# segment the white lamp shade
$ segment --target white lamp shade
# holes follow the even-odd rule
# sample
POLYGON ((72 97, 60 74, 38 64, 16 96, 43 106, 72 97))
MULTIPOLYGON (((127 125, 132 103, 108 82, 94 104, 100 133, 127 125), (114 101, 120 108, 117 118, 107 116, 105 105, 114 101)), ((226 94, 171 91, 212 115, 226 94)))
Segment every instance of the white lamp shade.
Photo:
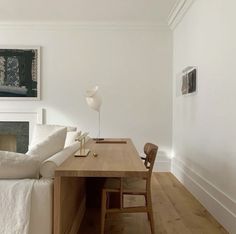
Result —
POLYGON ((102 103, 102 99, 98 91, 99 87, 97 86, 93 87, 93 88, 86 91, 86 99, 88 106, 94 110, 99 112, 100 110, 101 105, 102 103))

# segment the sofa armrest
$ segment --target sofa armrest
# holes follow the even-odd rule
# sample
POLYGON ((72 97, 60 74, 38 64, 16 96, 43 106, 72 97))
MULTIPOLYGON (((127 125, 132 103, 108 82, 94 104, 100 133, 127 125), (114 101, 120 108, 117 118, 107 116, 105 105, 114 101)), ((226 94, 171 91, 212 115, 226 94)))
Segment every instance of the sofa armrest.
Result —
POLYGON ((59 167, 65 160, 79 149, 79 144, 80 143, 76 142, 71 145, 65 148, 44 161, 42 163, 40 167, 40 173, 43 178, 54 178, 54 173, 57 167, 59 167))

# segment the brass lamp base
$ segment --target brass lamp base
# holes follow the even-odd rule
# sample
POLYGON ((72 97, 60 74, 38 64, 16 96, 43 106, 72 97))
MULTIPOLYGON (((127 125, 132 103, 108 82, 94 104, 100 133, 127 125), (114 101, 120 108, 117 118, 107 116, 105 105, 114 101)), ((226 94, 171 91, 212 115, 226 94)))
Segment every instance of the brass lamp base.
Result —
POLYGON ((90 149, 80 149, 73 155, 76 157, 84 157, 88 156, 89 152, 90 154, 90 149))

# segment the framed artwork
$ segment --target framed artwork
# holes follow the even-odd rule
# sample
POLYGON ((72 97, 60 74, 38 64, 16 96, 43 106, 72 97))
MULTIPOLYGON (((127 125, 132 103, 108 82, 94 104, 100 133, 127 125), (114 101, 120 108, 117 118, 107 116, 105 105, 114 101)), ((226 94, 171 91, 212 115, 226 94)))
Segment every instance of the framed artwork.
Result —
POLYGON ((196 67, 187 67, 187 68, 183 70, 182 77, 182 85, 181 89, 182 95, 190 94, 192 93, 196 93, 197 89, 197 71, 196 67))
POLYGON ((11 46, 5 47, 0 46, 0 100, 40 100, 40 47, 32 47, 11 46))

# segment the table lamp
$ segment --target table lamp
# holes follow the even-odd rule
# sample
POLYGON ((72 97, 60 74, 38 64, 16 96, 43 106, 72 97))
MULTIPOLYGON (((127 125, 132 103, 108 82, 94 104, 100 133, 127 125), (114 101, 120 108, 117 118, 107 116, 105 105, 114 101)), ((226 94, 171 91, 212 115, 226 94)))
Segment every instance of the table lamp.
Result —
POLYGON ((102 103, 102 98, 100 94, 99 93, 99 88, 98 86, 94 86, 93 88, 87 90, 86 93, 86 100, 89 107, 94 110, 98 112, 98 138, 94 139, 97 140, 103 140, 103 138, 100 138, 100 126, 101 128, 100 121, 100 111, 102 103))

